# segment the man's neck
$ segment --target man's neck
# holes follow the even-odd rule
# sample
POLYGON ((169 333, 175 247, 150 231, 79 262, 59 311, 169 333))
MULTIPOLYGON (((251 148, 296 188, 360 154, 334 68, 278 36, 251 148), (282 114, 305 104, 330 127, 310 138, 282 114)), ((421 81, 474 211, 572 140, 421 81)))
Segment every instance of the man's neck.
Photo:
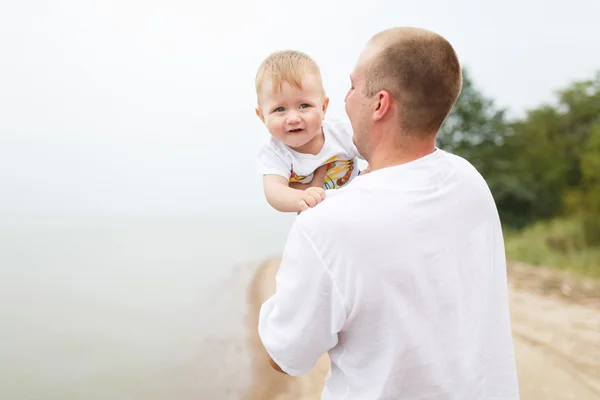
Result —
POLYGON ((401 140, 396 140, 395 143, 380 143, 374 150, 368 160, 370 170, 373 171, 379 169, 385 168, 408 163, 414 161, 430 154, 436 151, 435 139, 416 139, 409 137, 405 137, 401 140))

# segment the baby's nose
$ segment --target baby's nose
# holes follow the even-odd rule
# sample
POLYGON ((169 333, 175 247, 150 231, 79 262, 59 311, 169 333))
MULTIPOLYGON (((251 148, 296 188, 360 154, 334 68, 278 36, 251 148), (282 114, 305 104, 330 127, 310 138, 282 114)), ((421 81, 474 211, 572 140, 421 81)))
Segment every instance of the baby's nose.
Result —
POLYGON ((300 116, 296 113, 290 113, 288 116, 288 123, 298 123, 300 120, 300 116))

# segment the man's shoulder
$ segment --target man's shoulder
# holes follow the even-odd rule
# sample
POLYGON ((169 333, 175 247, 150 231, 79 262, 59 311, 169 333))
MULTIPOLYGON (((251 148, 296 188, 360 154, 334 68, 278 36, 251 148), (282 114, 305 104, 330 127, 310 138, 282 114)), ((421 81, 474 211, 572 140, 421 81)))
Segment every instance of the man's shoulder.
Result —
POLYGON ((454 167, 460 173, 463 178, 475 183, 483 184, 487 189, 487 183, 485 179, 478 169, 466 158, 456 154, 444 151, 443 151, 446 158, 454 167))
POLYGON ((333 232, 338 229, 344 229, 351 224, 352 217, 360 213, 360 207, 357 207, 357 199, 354 192, 351 187, 344 187, 346 188, 326 190, 325 199, 320 203, 314 207, 303 212, 297 217, 298 221, 307 233, 318 233, 327 235, 329 232, 333 232))
POLYGON ((478 170, 475 167, 468 159, 455 153, 450 152, 442 149, 437 149, 443 154, 444 158, 458 167, 470 172, 477 174, 479 174, 478 170))
POLYGON ((476 167, 466 158, 446 151, 444 155, 448 165, 447 169, 452 171, 453 180, 454 184, 459 185, 467 193, 469 193, 469 197, 478 205, 486 207, 490 212, 497 213, 496 203, 488 182, 476 167))

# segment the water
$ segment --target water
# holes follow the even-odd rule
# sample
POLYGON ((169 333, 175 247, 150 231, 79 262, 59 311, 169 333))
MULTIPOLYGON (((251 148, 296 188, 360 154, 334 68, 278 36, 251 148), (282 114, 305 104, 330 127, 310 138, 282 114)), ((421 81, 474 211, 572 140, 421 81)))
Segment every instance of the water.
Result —
POLYGON ((65 400, 69 399, 138 400, 237 399, 249 383, 248 356, 245 346, 247 330, 244 324, 246 287, 257 264, 268 256, 280 254, 293 217, 278 215, 270 218, 219 219, 159 218, 121 218, 21 221, 17 224, 0 225, 0 398, 9 400, 65 400))

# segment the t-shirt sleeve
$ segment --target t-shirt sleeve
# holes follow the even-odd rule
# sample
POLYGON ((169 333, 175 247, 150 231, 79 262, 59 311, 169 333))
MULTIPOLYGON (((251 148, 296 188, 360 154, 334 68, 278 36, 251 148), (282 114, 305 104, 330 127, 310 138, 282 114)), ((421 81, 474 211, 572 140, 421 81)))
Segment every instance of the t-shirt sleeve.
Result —
POLYGON ((349 154, 353 157, 357 157, 364 160, 363 156, 359 153, 353 141, 353 130, 350 121, 346 120, 339 120, 334 122, 335 130, 341 141, 349 154))
POLYGON ((271 143, 269 143, 260 149, 256 162, 257 172, 262 175, 274 174, 282 176, 287 179, 289 179, 291 174, 291 165, 284 155, 271 143))
POLYGON ((338 335, 346 321, 346 312, 342 296, 329 271, 324 264, 314 245, 296 220, 291 230, 284 250, 280 267, 276 276, 276 293, 262 305, 259 317, 259 335, 267 352, 282 370, 293 376, 305 374, 312 369, 320 357, 338 343, 338 335))

